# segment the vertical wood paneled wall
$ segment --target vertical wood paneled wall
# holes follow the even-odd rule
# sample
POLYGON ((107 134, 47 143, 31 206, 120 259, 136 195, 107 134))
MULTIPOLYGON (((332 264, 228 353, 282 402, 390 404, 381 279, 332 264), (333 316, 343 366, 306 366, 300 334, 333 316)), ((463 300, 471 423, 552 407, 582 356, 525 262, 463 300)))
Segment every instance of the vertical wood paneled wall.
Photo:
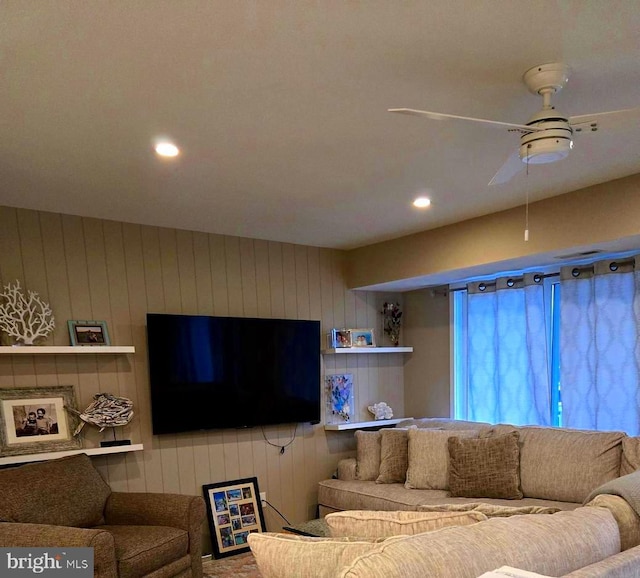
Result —
MULTIPOLYGON (((340 459, 354 454, 353 434, 349 432, 325 432, 322 425, 299 424, 296 439, 283 455, 265 442, 261 428, 242 430, 220 430, 161 436, 151 434, 145 319, 147 312, 321 320, 323 333, 334 327, 374 327, 381 338, 379 310, 387 295, 346 290, 343 268, 343 252, 304 246, 146 226, 0 207, 0 281, 4 284, 19 279, 23 287, 36 291, 53 307, 57 328, 46 344, 69 345, 66 321, 70 319, 106 320, 113 345, 136 345, 135 355, 113 355, 1 356, 0 361, 0 388, 74 385, 78 406, 83 409, 97 392, 109 392, 133 399, 135 418, 129 426, 118 431, 118 436, 146 445, 143 452, 93 459, 114 490, 164 492, 199 495, 203 484, 254 476, 267 497, 292 523, 315 517, 317 482, 330 476, 340 459)), ((359 420, 371 419, 365 407, 377 401, 387 401, 399 416, 404 415, 403 360, 402 354, 323 356, 324 373, 353 372, 359 420)), ((265 438, 281 446, 293 436, 294 425, 264 427, 265 438)), ((97 446, 104 435, 87 425, 84 446, 97 446)), ((265 512, 269 530, 279 530, 283 521, 271 511, 265 512)), ((233 409, 214 406, 193 411, 225 412, 233 409)))

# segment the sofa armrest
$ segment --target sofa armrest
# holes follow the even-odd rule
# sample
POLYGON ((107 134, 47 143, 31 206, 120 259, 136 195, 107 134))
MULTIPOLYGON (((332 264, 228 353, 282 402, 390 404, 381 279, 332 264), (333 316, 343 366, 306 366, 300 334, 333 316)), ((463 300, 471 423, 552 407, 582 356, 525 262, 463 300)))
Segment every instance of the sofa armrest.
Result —
POLYGON ((112 492, 105 505, 105 524, 110 525, 141 525, 164 526, 179 528, 189 532, 194 531, 200 533, 202 524, 205 518, 205 504, 202 497, 173 494, 112 492))
POLYGON ((337 469, 338 475, 338 479, 343 480, 356 480, 356 465, 357 463, 356 458, 347 458, 339 461, 337 469))
POLYGON ((640 545, 619 553, 565 575, 564 578, 640 578, 640 545))
POLYGON ((0 526, 0 543, 4 547, 91 547, 94 551, 94 578, 117 578, 117 569, 113 536, 109 532, 99 529, 90 529, 48 525, 2 522, 0 526))

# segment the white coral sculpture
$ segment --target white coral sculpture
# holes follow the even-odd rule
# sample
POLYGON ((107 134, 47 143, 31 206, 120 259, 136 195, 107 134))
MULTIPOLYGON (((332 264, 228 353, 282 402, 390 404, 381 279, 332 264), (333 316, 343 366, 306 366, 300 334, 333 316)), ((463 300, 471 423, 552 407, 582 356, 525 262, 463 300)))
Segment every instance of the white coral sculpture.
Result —
POLYGON ((368 406, 368 410, 374 415, 376 420, 386 419, 390 419, 393 415, 393 409, 384 402, 380 402, 373 405, 368 406))
POLYGON ((20 284, 17 279, 15 285, 7 284, 0 296, 5 301, 0 307, 0 329, 17 342, 26 345, 33 345, 36 339, 46 337, 55 327, 55 320, 49 304, 43 302, 38 293, 28 290, 28 297, 22 292, 20 284))

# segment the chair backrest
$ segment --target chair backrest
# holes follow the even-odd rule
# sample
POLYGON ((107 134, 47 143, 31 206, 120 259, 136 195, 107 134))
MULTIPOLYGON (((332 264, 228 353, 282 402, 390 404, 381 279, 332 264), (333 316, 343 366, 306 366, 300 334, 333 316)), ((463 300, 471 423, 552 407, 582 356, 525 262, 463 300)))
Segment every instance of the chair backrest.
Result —
POLYGON ((10 469, 0 470, 0 521, 7 522, 34 523, 76 527, 90 527, 104 523, 104 509, 111 490, 85 453, 45 462, 34 463, 10 469))

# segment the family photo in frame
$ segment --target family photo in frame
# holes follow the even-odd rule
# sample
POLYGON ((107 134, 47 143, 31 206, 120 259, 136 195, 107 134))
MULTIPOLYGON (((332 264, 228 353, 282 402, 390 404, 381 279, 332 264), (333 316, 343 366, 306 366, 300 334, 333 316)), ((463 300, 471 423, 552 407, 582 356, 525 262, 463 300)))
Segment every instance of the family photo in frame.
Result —
POLYGON ((33 388, 0 389, 0 415, 2 419, 0 430, 0 456, 5 456, 77 449, 81 447, 81 439, 72 435, 77 423, 77 417, 66 409, 68 407, 75 408, 75 396, 73 386, 50 386, 52 387, 33 388))
POLYGON ((331 330, 329 348, 350 348, 352 345, 351 337, 351 333, 349 329, 339 329, 335 328, 331 330))
POLYGON ((375 340, 374 331, 371 327, 366 329, 350 329, 352 343, 352 347, 375 347, 375 340))
POLYGON ((203 485, 203 491, 206 504, 212 544, 215 558, 221 558, 249 551, 248 540, 248 534, 256 532, 266 532, 266 525, 264 520, 257 477, 248 478, 203 485))
POLYGON ((369 347, 376 347, 374 328, 359 329, 343 328, 333 328, 328 335, 329 339, 328 347, 333 349, 342 348, 369 347))
POLYGON ((74 346, 106 346, 110 345, 110 341, 106 321, 84 320, 69 320, 68 323, 71 345, 74 346))

